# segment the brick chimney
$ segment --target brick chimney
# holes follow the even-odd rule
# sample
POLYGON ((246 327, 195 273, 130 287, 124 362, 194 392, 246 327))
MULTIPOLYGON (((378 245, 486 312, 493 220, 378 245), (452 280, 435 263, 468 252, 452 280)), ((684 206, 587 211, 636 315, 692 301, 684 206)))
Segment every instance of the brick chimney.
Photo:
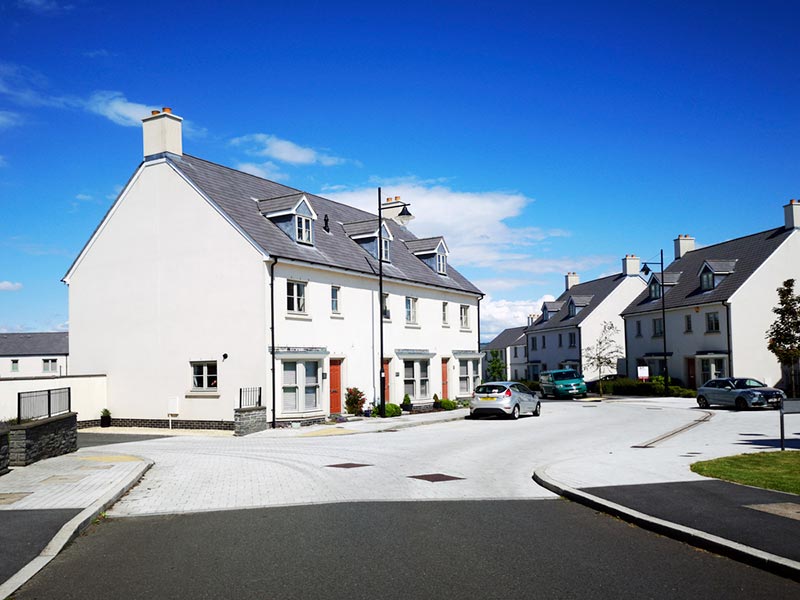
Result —
POLYGON ((577 273, 573 272, 568 272, 565 276, 565 289, 568 290, 579 283, 579 277, 577 273))
POLYGON ((164 107, 161 111, 153 110, 151 115, 142 119, 143 125, 144 158, 166 152, 177 155, 182 155, 182 118, 172 114, 172 108, 164 107))
POLYGON ((675 260, 679 259, 684 256, 688 252, 695 250, 695 239, 686 234, 687 235, 679 235, 674 241, 674 250, 675 260))
POLYGON ((785 224, 785 229, 796 229, 800 228, 800 200, 791 199, 788 204, 784 206, 785 224))
POLYGON ((628 276, 636 276, 639 274, 640 266, 640 259, 633 254, 629 255, 625 254, 627 255, 622 259, 622 271, 623 275, 628 276))

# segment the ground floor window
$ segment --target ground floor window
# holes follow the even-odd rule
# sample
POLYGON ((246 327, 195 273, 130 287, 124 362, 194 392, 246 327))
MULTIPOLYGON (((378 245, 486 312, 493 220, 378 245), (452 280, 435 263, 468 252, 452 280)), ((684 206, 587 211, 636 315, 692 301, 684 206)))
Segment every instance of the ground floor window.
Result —
POLYGON ((282 406, 284 412, 294 412, 309 411, 318 409, 320 404, 320 389, 319 381, 320 363, 316 361, 283 361, 282 366, 283 377, 282 394, 282 406))
POLYGON ((712 379, 720 378, 726 376, 726 370, 725 368, 726 358, 709 358, 707 359, 701 359, 701 378, 703 383, 712 379))
POLYGON ((217 388, 217 365, 216 361, 210 361, 206 362, 191 362, 193 376, 192 389, 198 391, 215 391, 217 388))
POLYGON ((666 363, 664 359, 649 359, 646 361, 649 371, 649 377, 658 376, 664 376, 666 369, 666 363))
POLYGON ((429 380, 430 361, 427 359, 421 359, 417 360, 403 360, 403 371, 404 395, 407 394, 411 400, 418 399, 426 399, 430 397, 429 390, 430 389, 429 380))
POLYGON ((471 394, 475 386, 480 383, 479 359, 461 359, 459 362, 459 394, 464 395, 471 394))
POLYGON ((530 365, 528 369, 529 376, 528 377, 529 380, 538 381, 541 368, 539 364, 530 365))

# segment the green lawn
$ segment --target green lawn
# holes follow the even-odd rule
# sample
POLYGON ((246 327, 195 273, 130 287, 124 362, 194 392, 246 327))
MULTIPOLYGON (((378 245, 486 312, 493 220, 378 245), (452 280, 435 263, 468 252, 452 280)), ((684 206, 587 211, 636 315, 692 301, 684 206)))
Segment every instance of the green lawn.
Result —
POLYGON ((751 454, 745 454, 694 463, 691 467, 692 471, 701 475, 753 486, 797 494, 800 494, 800 451, 776 451, 751 454))

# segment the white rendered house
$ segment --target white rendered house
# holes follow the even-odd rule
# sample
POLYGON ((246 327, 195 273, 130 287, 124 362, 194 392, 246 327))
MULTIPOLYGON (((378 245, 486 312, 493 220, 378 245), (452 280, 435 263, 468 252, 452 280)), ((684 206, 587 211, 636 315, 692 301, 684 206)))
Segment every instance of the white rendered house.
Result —
POLYGON ((778 302, 777 289, 790 277, 800 282, 800 201, 792 200, 784 209, 784 224, 776 228, 697 249, 693 237, 681 235, 674 242, 675 260, 665 267, 662 287, 660 273, 652 272, 647 289, 623 311, 626 331, 628 372, 636 378, 638 366, 648 366, 649 375, 663 375, 667 364, 670 378, 677 379, 687 387, 695 388, 711 378, 730 376, 756 378, 772 386, 782 381, 781 368, 776 358, 767 348, 766 332, 775 319, 772 309, 778 302), (665 320, 662 315, 662 289, 663 293, 665 320), (667 348, 664 356, 664 335, 667 348))
POLYGON ((0 333, 0 378, 22 378, 68 376, 69 358, 69 334, 65 332, 36 332, 34 333, 0 333))
POLYGON ((615 340, 624 353, 625 346, 623 321, 619 314, 645 287, 645 282, 639 274, 640 259, 633 255, 626 255, 622 260, 622 272, 580 284, 577 273, 568 273, 565 277, 565 290, 555 301, 543 303, 541 316, 526 328, 528 355, 528 379, 537 379, 540 372, 554 369, 573 368, 583 375, 587 381, 597 380, 602 374, 584 367, 583 350, 595 344, 602 331, 604 322, 610 322, 615 325, 619 332, 615 340))
POLYGON ((393 219, 403 204, 387 201, 380 225, 376 215, 182 153, 181 120, 167 109, 144 119, 144 159, 65 276, 69 288, 71 361, 73 373, 106 373, 109 407, 116 423, 164 425, 168 417, 179 427, 228 427, 242 388, 260 388, 270 421, 313 421, 344 410, 345 389, 357 386, 371 402, 379 398, 379 328, 383 324, 387 402, 400 403, 407 392, 416 406, 431 404, 434 393, 449 398, 470 394, 480 374, 479 333, 479 290, 448 264, 448 250, 443 238, 419 239, 393 219), (384 310, 378 307, 378 250, 379 228, 383 246, 384 310))
POLYGON ((501 332, 490 342, 484 346, 484 380, 488 380, 487 370, 489 362, 492 358, 491 351, 496 350, 506 366, 505 379, 515 381, 526 378, 527 368, 527 356, 525 331, 527 326, 508 328, 501 332))

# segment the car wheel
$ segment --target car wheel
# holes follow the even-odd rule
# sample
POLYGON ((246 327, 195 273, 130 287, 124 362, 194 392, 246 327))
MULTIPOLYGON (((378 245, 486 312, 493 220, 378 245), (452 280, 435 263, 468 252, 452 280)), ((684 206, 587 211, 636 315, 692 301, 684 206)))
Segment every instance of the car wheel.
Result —
POLYGON ((700 408, 704 409, 709 408, 709 404, 707 400, 704 396, 699 396, 697 399, 697 403, 700 408))
POLYGON ((748 407, 747 403, 745 399, 741 397, 740 397, 735 400, 735 409, 738 411, 742 411, 747 409, 748 407))
POLYGON ((520 410, 519 405, 515 405, 512 410, 510 417, 511 419, 516 420, 519 418, 520 414, 520 410))
POLYGON ((541 412, 541 403, 539 402, 537 402, 534 410, 532 414, 537 417, 540 416, 541 412))

